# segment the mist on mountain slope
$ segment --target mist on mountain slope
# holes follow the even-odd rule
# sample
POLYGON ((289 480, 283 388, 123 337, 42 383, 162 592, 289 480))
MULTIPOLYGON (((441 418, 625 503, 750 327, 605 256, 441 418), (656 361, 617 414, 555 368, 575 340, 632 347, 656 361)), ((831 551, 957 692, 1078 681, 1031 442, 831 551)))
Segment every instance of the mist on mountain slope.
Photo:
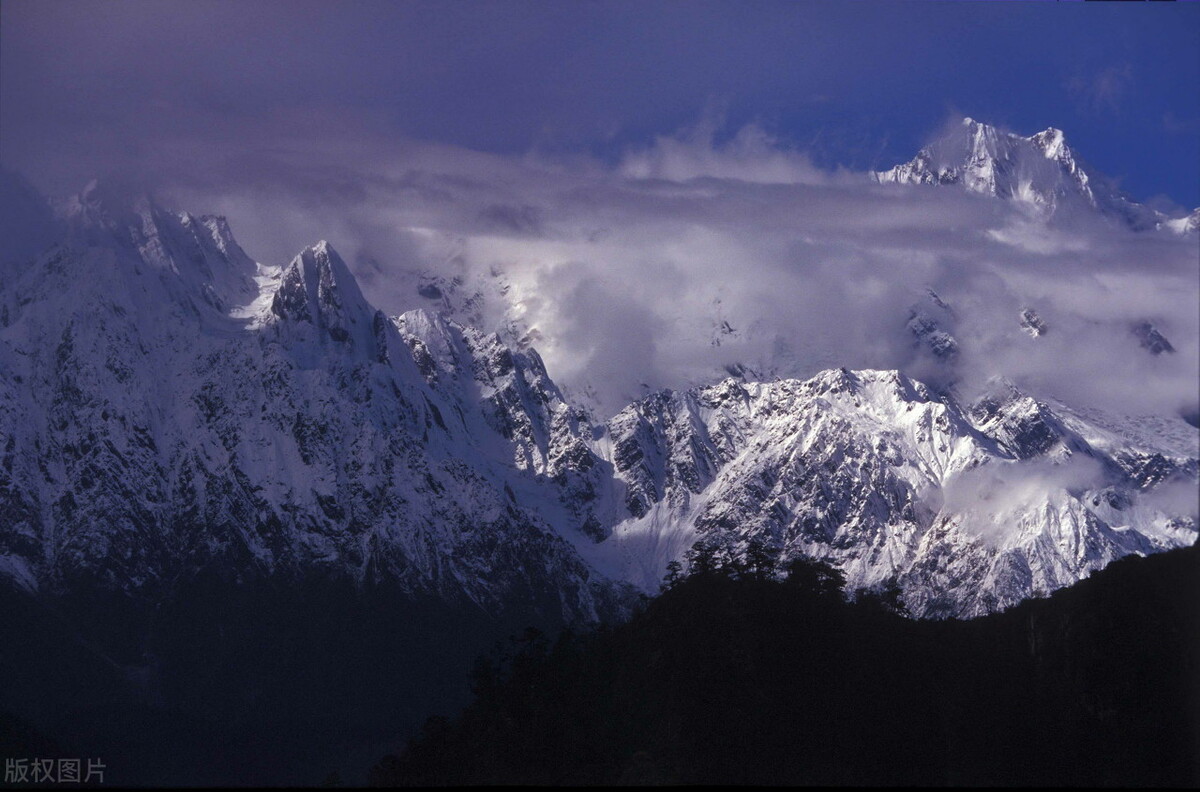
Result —
POLYGON ((1076 214, 1047 223, 1018 204, 950 189, 875 184, 866 173, 820 171, 802 152, 782 146, 756 126, 718 143, 713 124, 706 122, 628 154, 614 167, 589 159, 512 158, 408 141, 381 141, 335 150, 298 131, 259 163, 230 163, 216 150, 199 148, 140 183, 178 207, 227 215, 248 253, 264 263, 279 264, 318 237, 331 239, 346 256, 370 301, 392 315, 418 306, 440 310, 516 341, 532 341, 565 391, 607 415, 652 389, 689 387, 740 371, 750 378, 803 377, 829 367, 899 369, 937 385, 953 384, 968 398, 991 377, 1003 375, 1037 394, 1120 413, 1195 414, 1200 370, 1200 256, 1194 235, 1129 231, 1103 219, 1076 214), (949 308, 947 328, 959 346, 952 366, 916 342, 905 324, 930 303, 930 290, 949 308), (1147 321, 1170 341, 1175 354, 1147 355, 1129 327, 1147 321), (1018 324, 1022 309, 1034 309, 1049 331, 1033 339, 1018 324))
POLYGON ((1130 231, 1102 218, 1076 215, 1048 223, 1020 205, 950 189, 875 184, 865 173, 821 171, 801 152, 780 146, 754 127, 721 144, 702 126, 629 153, 615 168, 587 159, 510 158, 404 141, 332 153, 299 140, 272 161, 244 171, 222 165, 215 151, 196 160, 211 167, 202 178, 177 166, 158 191, 176 204, 228 215, 251 256, 278 264, 320 235, 342 249, 370 301, 393 315, 417 306, 443 310, 512 339, 532 338, 556 380, 606 414, 650 390, 693 385, 748 368, 749 377, 806 376, 827 367, 896 368, 970 394, 992 376, 1003 375, 1040 394, 1127 414, 1195 412, 1200 355, 1200 256, 1194 235, 1130 231), (959 353, 952 368, 931 357, 904 328, 916 307, 928 304, 930 288, 951 310, 959 353), (1177 354, 1146 355, 1129 327, 1147 321, 1170 340, 1177 354), (1049 330, 1034 340, 1018 326, 1024 308, 1033 308, 1049 330))

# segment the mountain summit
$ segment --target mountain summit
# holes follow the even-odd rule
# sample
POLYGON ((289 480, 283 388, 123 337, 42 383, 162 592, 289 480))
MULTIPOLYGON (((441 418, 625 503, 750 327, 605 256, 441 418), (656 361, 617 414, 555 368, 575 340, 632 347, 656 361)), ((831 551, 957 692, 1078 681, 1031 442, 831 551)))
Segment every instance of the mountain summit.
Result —
POLYGON ((1097 211, 1137 230, 1148 230, 1163 227, 1182 233, 1191 227, 1185 222, 1173 221, 1160 212, 1138 203, 1120 191, 1112 181, 1080 159, 1061 130, 1051 127, 1026 138, 967 117, 918 153, 911 161, 874 174, 876 180, 883 184, 958 185, 969 191, 1025 204, 1037 213, 1046 216, 1065 211, 1097 211))

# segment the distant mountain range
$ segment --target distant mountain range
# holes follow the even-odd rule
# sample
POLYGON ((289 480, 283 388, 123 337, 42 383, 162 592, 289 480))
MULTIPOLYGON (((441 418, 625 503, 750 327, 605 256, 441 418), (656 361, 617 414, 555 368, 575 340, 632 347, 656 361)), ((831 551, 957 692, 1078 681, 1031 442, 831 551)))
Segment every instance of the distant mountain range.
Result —
MULTIPOLYGON (((898 584, 916 616, 978 616, 1070 584, 1119 557, 1193 544, 1197 523, 1161 492, 1198 481, 1197 431, 1176 417, 1134 421, 1038 399, 1001 379, 983 399, 964 403, 951 387, 931 387, 896 371, 831 369, 806 380, 749 381, 745 372, 705 387, 651 394, 603 422, 564 397, 527 337, 517 346, 426 309, 389 317, 368 304, 348 266, 326 241, 308 247, 283 267, 257 264, 238 246, 224 218, 168 211, 151 201, 94 184, 52 212, 28 202, 24 210, 54 241, 33 257, 5 260, 0 297, 0 578, 39 599, 97 590, 154 599, 195 576, 216 574, 234 584, 265 580, 329 580, 390 588, 500 615, 518 605, 564 621, 592 621, 624 612, 638 591, 653 592, 665 569, 701 537, 716 539, 734 556, 760 540, 777 559, 809 556, 841 566, 852 589, 898 584)), ((1164 224, 1078 163, 1056 129, 1024 139, 966 120, 962 134, 877 177, 883 182, 952 184, 1054 211, 1082 204, 1145 228, 1164 224)), ((953 308, 933 293, 912 311, 906 331, 936 359, 952 365, 957 350, 953 308)), ((1170 342, 1149 324, 1132 328, 1149 354, 1170 353, 1170 342)), ((454 284, 419 283, 425 302, 451 304, 454 284)), ((1012 320, 1036 339, 1048 324, 1031 308, 1012 320)))

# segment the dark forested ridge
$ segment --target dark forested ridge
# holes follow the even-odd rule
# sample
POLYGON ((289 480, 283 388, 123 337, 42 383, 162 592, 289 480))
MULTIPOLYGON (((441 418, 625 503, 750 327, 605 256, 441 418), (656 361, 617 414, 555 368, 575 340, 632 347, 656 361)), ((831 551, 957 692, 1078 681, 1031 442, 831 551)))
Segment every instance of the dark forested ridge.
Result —
POLYGON ((919 622, 897 615, 886 597, 866 596, 851 604, 831 592, 840 581, 817 565, 799 564, 785 581, 744 568, 736 573, 712 569, 677 581, 627 624, 581 636, 569 633, 552 641, 531 630, 475 668, 473 704, 455 720, 433 719, 399 756, 384 757, 369 775, 375 785, 515 783, 554 784, 709 783, 759 784, 1196 785, 1198 776, 1200 549, 1194 547, 1145 558, 1130 557, 1047 599, 1030 601, 1001 614, 964 622, 919 622))

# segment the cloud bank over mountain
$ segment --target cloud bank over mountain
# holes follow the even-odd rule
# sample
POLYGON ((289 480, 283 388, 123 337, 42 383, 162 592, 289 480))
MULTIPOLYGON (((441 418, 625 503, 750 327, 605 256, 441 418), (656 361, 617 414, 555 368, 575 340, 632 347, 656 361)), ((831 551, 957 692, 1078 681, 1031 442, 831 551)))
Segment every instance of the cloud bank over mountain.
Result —
POLYGON ((391 314, 422 306, 447 311, 517 340, 532 339, 555 377, 572 392, 589 392, 602 413, 650 390, 707 382, 727 371, 747 370, 751 377, 806 376, 827 367, 894 368, 969 391, 995 375, 1007 376, 1045 395, 1127 413, 1195 411, 1199 327, 1195 307, 1200 288, 1195 237, 1158 231, 1135 232, 1086 213, 1044 220, 1020 204, 949 188, 876 184, 866 173, 816 169, 802 152, 776 143, 760 128, 747 127, 721 143, 704 124, 630 151, 615 165, 588 158, 509 157, 432 144, 378 140, 360 149, 322 158, 300 137, 255 168, 220 167, 216 152, 179 163, 157 191, 170 202, 230 216, 251 256, 275 264, 319 236, 335 241, 358 276, 369 299, 391 314), (950 309, 932 308, 959 348, 950 363, 931 354, 906 324, 932 305, 929 289, 950 309), (1148 322, 1174 346, 1173 354, 1149 355, 1130 327, 1148 322), (1033 309, 1047 330, 1034 339, 1019 325, 1022 310, 1033 309))
POLYGON ((1026 135, 1053 125, 1120 187, 1163 208, 1172 194, 1189 212, 1195 203, 1196 148, 1187 131, 1198 105, 1174 86, 1195 83, 1197 44, 1187 33, 1200 8, 946 7, 772 3, 747 16, 737 3, 700 2, 682 19, 673 3, 532 7, 522 2, 407 3, 295 4, 286 15, 256 4, 214 2, 179 9, 129 0, 86 9, 49 4, 8 4, 3 8, 0 163, 25 175, 42 191, 66 196, 94 177, 118 179, 180 208, 226 214, 251 256, 278 265, 320 237, 342 249, 371 300, 390 312, 428 306, 536 343, 556 377, 607 412, 649 389, 709 381, 715 372, 747 370, 752 376, 805 375, 828 365, 895 367, 966 388, 997 373, 1124 411, 1195 410, 1197 250, 1186 238, 1131 234, 1086 216, 1048 226, 1018 206, 960 192, 874 185, 868 174, 897 165, 948 132, 936 120, 966 114, 1026 135), (926 332, 955 342, 953 367, 910 331, 931 287, 954 310, 926 332), (1172 344, 1175 354, 1142 355, 1127 325, 1149 325, 1172 344), (1028 308, 1049 330, 1032 340, 1013 317, 1028 308), (879 79, 902 68, 906 80, 879 79))

